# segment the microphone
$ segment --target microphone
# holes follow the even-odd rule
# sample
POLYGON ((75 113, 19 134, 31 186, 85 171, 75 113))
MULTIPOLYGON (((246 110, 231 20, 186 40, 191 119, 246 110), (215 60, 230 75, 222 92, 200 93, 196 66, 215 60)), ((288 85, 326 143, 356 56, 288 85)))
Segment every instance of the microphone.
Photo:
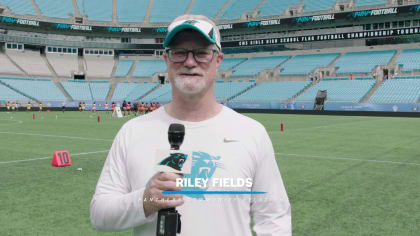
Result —
MULTIPOLYGON (((181 216, 175 208, 159 209, 158 215, 156 235, 159 236, 176 236, 176 234, 181 232, 181 216)), ((185 129, 184 125, 174 123, 169 126, 168 135, 168 140, 170 144, 172 150, 179 150, 180 147, 184 139, 185 133, 185 129)), ((185 161, 185 154, 179 153, 171 153, 169 157, 160 162, 159 165, 166 165, 171 167, 176 170, 181 170, 185 161)))

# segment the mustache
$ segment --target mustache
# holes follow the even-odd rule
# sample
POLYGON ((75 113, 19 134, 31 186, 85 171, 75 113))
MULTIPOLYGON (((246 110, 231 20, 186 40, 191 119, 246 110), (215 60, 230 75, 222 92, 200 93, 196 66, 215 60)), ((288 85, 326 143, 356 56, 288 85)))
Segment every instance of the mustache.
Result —
POLYGON ((178 75, 185 74, 197 74, 201 76, 203 76, 204 73, 202 71, 194 69, 195 70, 181 70, 177 72, 178 75))

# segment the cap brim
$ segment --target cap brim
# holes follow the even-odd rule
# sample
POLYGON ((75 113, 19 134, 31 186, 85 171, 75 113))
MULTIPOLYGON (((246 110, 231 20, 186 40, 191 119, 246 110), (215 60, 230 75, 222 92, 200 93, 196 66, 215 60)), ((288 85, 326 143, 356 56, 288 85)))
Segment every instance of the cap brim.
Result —
POLYGON ((210 43, 215 44, 216 44, 216 40, 213 39, 209 37, 210 36, 197 27, 191 24, 181 24, 172 29, 166 37, 163 45, 165 48, 168 47, 171 42, 176 35, 178 33, 183 30, 188 29, 192 29, 198 32, 210 42, 210 43))

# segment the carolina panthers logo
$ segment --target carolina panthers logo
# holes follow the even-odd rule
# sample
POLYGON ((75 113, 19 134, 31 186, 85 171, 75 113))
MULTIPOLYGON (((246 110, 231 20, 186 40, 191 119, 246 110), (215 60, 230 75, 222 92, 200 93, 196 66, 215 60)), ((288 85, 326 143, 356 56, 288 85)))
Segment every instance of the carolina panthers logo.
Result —
MULTIPOLYGON (((217 168, 223 169, 224 167, 222 163, 218 162, 221 158, 220 156, 211 156, 210 154, 203 152, 192 152, 192 165, 191 174, 184 175, 184 178, 191 179, 193 184, 195 184, 195 179, 198 178, 207 179, 211 179, 217 168)), ((205 191, 208 187, 203 188, 195 187, 184 187, 183 190, 192 191, 196 190, 197 191, 205 191)), ((198 199, 205 200, 204 194, 185 194, 190 197, 198 199)))
POLYGON ((169 157, 166 158, 159 163, 159 165, 163 165, 168 166, 176 170, 181 171, 182 168, 184 163, 187 158, 187 154, 179 153, 171 153, 169 157))
POLYGON ((199 22, 196 20, 188 20, 183 23, 185 24, 189 24, 194 25, 199 22))

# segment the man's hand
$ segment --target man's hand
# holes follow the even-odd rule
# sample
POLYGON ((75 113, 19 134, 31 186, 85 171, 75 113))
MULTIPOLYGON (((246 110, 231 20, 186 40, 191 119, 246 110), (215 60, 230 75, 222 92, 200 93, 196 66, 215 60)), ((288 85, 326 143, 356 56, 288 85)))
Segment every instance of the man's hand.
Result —
POLYGON ((149 182, 144 192, 143 199, 144 199, 143 204, 145 215, 147 217, 153 213, 158 211, 162 209, 180 206, 184 203, 183 196, 182 194, 164 195, 161 193, 164 191, 181 191, 183 187, 176 187, 176 178, 183 178, 182 174, 170 173, 164 172, 160 172, 155 174, 149 182))

